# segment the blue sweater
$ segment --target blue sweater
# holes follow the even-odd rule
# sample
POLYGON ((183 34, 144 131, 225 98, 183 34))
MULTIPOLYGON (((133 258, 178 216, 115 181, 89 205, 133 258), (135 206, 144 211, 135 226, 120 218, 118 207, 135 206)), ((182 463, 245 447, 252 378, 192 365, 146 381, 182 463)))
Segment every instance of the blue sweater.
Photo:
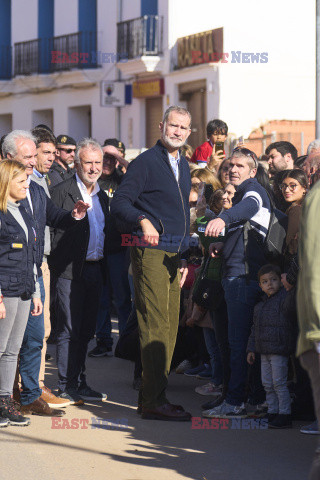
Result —
POLYGON ((135 233, 137 229, 137 222, 140 215, 145 215, 160 234, 159 245, 155 247, 149 247, 171 252, 176 252, 185 250, 189 239, 190 222, 189 196, 191 185, 191 181, 188 163, 184 157, 180 157, 179 168, 179 183, 176 179, 169 161, 167 150, 159 140, 156 145, 143 153, 130 163, 127 172, 124 176, 120 186, 115 193, 111 205, 111 214, 129 231, 135 233))
POLYGON ((264 239, 268 231, 271 211, 269 198, 267 192, 258 182, 255 178, 249 178, 240 184, 233 199, 233 207, 221 213, 219 217, 225 221, 228 231, 225 241, 223 253, 224 264, 223 267, 223 277, 237 277, 246 275, 245 266, 245 256, 248 264, 250 279, 257 280, 257 273, 261 266, 267 263, 261 247, 258 244, 254 236, 257 235, 264 239), (248 220, 253 230, 249 230, 247 251, 245 252, 244 244, 243 226, 248 220))

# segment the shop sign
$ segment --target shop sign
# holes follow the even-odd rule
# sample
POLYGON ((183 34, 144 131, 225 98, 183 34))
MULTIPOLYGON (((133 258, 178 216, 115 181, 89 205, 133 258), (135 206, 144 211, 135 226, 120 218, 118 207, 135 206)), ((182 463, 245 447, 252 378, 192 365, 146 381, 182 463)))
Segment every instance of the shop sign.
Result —
POLYGON ((164 81, 163 77, 158 79, 154 79, 146 81, 139 81, 133 82, 133 98, 142 98, 159 96, 164 94, 164 81))
POLYGON ((223 28, 219 28, 212 30, 177 39, 178 59, 176 67, 178 69, 206 63, 217 62, 223 57, 223 28))

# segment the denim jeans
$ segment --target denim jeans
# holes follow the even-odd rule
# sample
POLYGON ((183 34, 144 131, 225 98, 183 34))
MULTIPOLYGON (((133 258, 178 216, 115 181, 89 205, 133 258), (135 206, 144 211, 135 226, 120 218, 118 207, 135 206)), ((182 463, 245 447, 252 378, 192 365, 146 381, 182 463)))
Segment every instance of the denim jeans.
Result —
POLYGON ((274 354, 267 355, 261 354, 261 369, 262 383, 266 392, 266 399, 268 407, 268 413, 287 414, 291 414, 291 397, 287 386, 288 368, 288 357, 280 355, 272 355, 274 354))
POLYGON ((219 347, 216 338, 213 328, 203 327, 203 333, 206 346, 208 353, 210 357, 210 363, 212 371, 212 377, 211 381, 217 386, 222 384, 223 380, 223 371, 220 353, 219 347))
POLYGON ((6 316, 4 319, 0 319, 0 396, 11 397, 16 373, 18 356, 27 323, 30 310, 30 300, 22 300, 16 297, 5 297, 3 300, 6 311, 6 316))
POLYGON ((119 334, 121 335, 125 327, 128 318, 132 310, 132 306, 130 288, 128 278, 128 271, 126 257, 126 252, 122 251, 121 252, 107 255, 107 278, 106 283, 103 287, 97 319, 96 330, 96 336, 98 340, 103 340, 108 347, 112 347, 113 343, 112 335, 111 314, 112 305, 111 301, 112 295, 118 314, 118 318, 119 334))
POLYGON ((218 309, 210 312, 210 314, 213 325, 216 340, 219 348, 221 361, 222 365, 222 383, 226 389, 229 382, 230 376, 230 352, 228 338, 228 320, 227 307, 224 299, 223 301, 218 309))
MULTIPOLYGON (((245 277, 225 277, 222 281, 227 305, 228 317, 228 335, 230 351, 230 377, 226 399, 227 403, 234 405, 240 405, 245 401, 246 397, 247 369, 246 350, 253 320, 253 311, 261 293, 258 282, 251 280, 247 282, 245 277)), ((261 390, 261 386, 256 387, 261 390)), ((258 371, 258 379, 260 374, 258 371)))
MULTIPOLYGON (((45 335, 44 320, 44 314, 37 316, 32 316, 30 312, 20 352, 19 368, 21 379, 22 388, 21 397, 21 405, 27 405, 35 401, 42 393, 39 383, 39 375, 40 369, 44 335, 45 335)), ((44 305, 45 297, 45 292, 43 278, 42 276, 38 278, 39 286, 40 284, 41 300, 44 305)), ((31 302, 31 310, 33 309, 33 305, 31 302)))

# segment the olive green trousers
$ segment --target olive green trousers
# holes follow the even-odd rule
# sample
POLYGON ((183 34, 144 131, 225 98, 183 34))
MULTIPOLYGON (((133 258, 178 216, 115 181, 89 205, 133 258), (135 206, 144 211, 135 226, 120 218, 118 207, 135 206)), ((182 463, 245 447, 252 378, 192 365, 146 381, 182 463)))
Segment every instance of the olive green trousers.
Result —
POLYGON ((180 302, 180 258, 179 254, 150 248, 136 247, 131 247, 131 257, 135 296, 135 301, 139 327, 142 367, 143 367, 142 384, 139 400, 143 407, 150 409, 168 402, 166 395, 166 390, 171 363, 177 335, 179 318, 180 302))

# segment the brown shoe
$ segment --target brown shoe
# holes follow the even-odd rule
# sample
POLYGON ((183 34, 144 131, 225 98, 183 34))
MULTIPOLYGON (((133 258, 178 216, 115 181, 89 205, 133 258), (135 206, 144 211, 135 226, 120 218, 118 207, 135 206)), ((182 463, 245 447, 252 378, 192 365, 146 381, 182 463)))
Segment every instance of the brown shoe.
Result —
POLYGON ((50 389, 43 385, 42 389, 42 393, 40 398, 44 400, 49 406, 50 407, 55 408, 59 407, 60 408, 65 407, 71 404, 71 401, 67 399, 63 399, 56 396, 52 393, 50 389))
POLYGON ((142 410, 141 418, 145 419, 149 419, 169 421, 191 421, 191 414, 183 410, 181 406, 177 406, 167 403, 153 409, 147 409, 143 407, 142 410))
POLYGON ((20 410, 21 414, 33 414, 43 416, 52 416, 57 417, 62 416, 66 413, 64 412, 66 411, 62 410, 53 409, 40 397, 30 404, 26 405, 21 405, 21 409, 20 410))

